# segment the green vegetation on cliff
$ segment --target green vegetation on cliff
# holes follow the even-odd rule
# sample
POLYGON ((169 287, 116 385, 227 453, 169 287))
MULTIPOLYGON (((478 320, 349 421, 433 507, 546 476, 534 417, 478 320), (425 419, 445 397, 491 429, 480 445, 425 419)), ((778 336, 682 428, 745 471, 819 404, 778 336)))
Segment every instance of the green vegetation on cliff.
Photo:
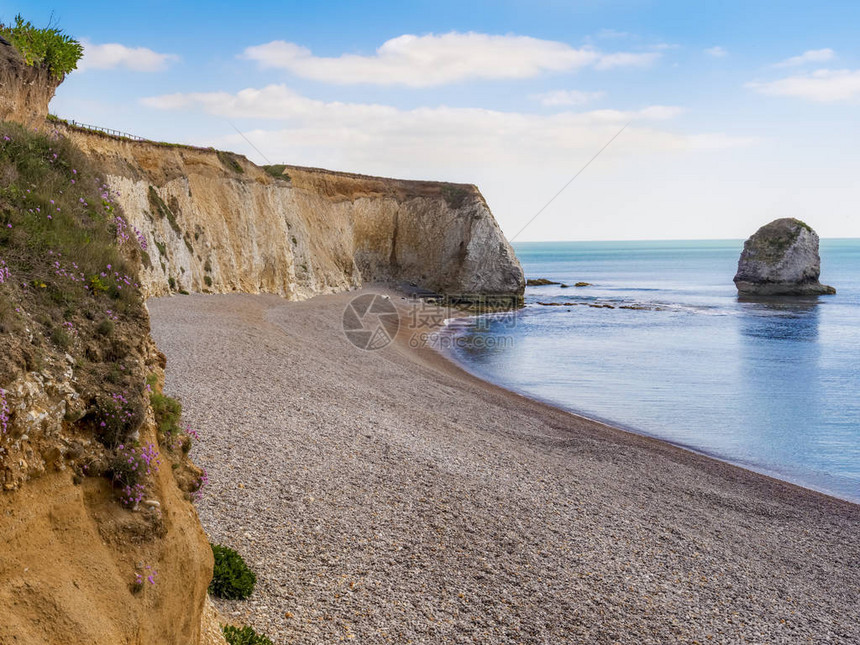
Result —
MULTIPOLYGON (((136 273, 144 237, 127 223, 103 179, 74 145, 62 138, 37 134, 12 123, 0 123, 0 395, 18 379, 34 374, 44 381, 72 383, 81 405, 67 409, 65 423, 98 439, 104 448, 93 448, 70 464, 78 477, 106 475, 113 481, 123 505, 132 506, 139 502, 146 487, 144 476, 157 466, 155 447, 136 445, 149 401, 141 354, 146 346, 149 327, 136 273)), ((31 436, 29 442, 45 441, 42 454, 51 451, 50 439, 31 436)), ((7 423, 15 419, 6 413, 7 423)))
MULTIPOLYGON (((68 354, 76 367, 76 376, 86 395, 103 397, 122 396, 125 400, 121 417, 100 420, 108 426, 119 424, 118 437, 135 431, 144 406, 143 377, 124 364, 124 358, 138 347, 147 330, 147 319, 137 281, 137 267, 141 252, 138 236, 125 221, 105 183, 81 152, 64 139, 36 134, 14 124, 4 123, 0 125, 0 268, 0 373, 7 374, 38 370, 41 363, 51 355, 68 354)), ((106 401, 100 409, 116 407, 106 401)))
POLYGON ((274 164, 270 165, 266 165, 262 166, 263 170, 271 176, 277 179, 286 181, 290 181, 290 176, 285 171, 287 167, 285 164, 274 164))
POLYGON ((15 17, 13 25, 0 25, 0 35, 12 44, 21 54, 27 64, 36 67, 41 67, 48 70, 54 78, 60 79, 75 69, 79 60, 83 54, 83 46, 76 40, 65 34, 55 27, 37 28, 19 14, 15 17))
MULTIPOLYGON (((158 442, 171 459, 179 487, 193 498, 206 476, 187 461, 193 431, 180 428, 181 405, 163 394, 144 363, 149 357, 148 319, 138 281, 138 267, 147 244, 142 233, 128 224, 107 184, 80 150, 63 137, 38 134, 11 123, 0 123, 0 407, 13 383, 36 375, 42 381, 70 384, 80 405, 65 412, 70 432, 82 432, 99 440, 100 444, 78 454, 71 466, 78 477, 107 475, 113 483, 122 504, 132 507, 141 501, 150 475, 157 470, 158 454, 155 445, 143 445, 138 437, 150 404, 156 420, 158 442)), ((6 409, 0 416, 4 429, 15 421, 14 413, 6 409)), ((0 470, 4 465, 4 454, 0 450, 0 470)))

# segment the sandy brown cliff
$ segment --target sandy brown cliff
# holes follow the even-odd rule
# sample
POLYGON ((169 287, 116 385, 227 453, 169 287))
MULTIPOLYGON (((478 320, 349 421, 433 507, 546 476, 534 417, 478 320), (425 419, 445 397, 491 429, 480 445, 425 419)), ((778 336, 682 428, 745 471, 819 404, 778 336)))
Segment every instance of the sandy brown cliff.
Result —
MULTIPOLYGON (((204 615, 207 588, 212 572, 212 554, 195 510, 177 483, 172 461, 162 449, 162 464, 151 480, 148 499, 135 513, 121 507, 107 477, 80 476, 81 464, 92 461, 91 472, 97 467, 101 448, 84 426, 68 422, 69 414, 80 402, 71 368, 59 371, 47 368, 21 375, 5 388, 12 414, 7 434, 1 438, 6 488, 0 498, 0 604, 3 608, 0 623, 0 643, 27 645, 94 645, 145 644, 206 645, 204 615), (137 575, 155 577, 134 588, 137 575)), ((147 337, 135 359, 148 369, 158 371, 158 351, 147 337)), ((152 413, 149 409, 140 433, 141 444, 158 443, 152 413)))
POLYGON ((0 42, 0 121, 6 120, 20 123, 28 127, 41 126, 48 112, 48 106, 62 80, 53 77, 47 69, 26 65, 20 53, 11 45, 0 42))
MULTIPOLYGON (((0 43, 0 118, 62 135, 84 152, 103 176, 146 251, 134 254, 144 297, 179 291, 274 293, 293 299, 346 290, 372 282, 414 285, 458 297, 494 296, 521 297, 524 285, 522 268, 475 186, 384 179, 289 166, 283 175, 273 175, 240 156, 209 150, 119 139, 45 120, 57 83, 45 70, 26 66, 13 47, 0 43)), ((162 376, 163 360, 149 337, 148 319, 141 305, 135 321, 121 321, 127 342, 119 359, 103 352, 90 332, 72 342, 71 355, 52 345, 44 326, 78 314, 57 310, 55 322, 15 307, 19 287, 0 295, 0 308, 14 324, 1 330, 5 342, 0 368, 4 433, 0 440, 0 601, 0 643, 69 643, 206 645, 222 640, 206 608, 206 588, 211 577, 212 555, 190 498, 186 474, 195 470, 185 457, 168 458, 148 484, 146 502, 133 512, 120 506, 108 478, 104 477, 106 451, 89 426, 98 393, 83 386, 79 371, 122 361, 126 379, 142 387, 144 375, 162 376), (133 585, 138 575, 158 570, 154 584, 133 585)), ((136 438, 143 445, 160 443, 152 408, 146 403, 136 438)))
POLYGON ((147 295, 163 295, 172 290, 268 292, 294 299, 346 290, 369 282, 404 283, 455 296, 521 295, 524 287, 523 270, 481 195, 475 186, 386 179, 288 165, 283 176, 274 176, 240 156, 211 150, 120 139, 58 124, 58 129, 94 159, 103 170, 131 222, 146 238, 149 258, 144 261, 143 278, 147 295))

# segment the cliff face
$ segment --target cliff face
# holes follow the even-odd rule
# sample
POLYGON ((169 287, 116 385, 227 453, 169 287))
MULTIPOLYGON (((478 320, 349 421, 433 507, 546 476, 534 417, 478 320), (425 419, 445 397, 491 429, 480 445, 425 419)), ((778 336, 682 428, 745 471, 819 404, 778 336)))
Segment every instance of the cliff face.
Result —
POLYGON ((42 125, 48 112, 48 106, 62 80, 53 78, 47 69, 26 65, 21 55, 13 46, 0 42, 0 121, 8 120, 17 122, 28 127, 34 127, 42 125))
POLYGON ((0 247, 0 288, 0 540, 0 642, 114 644, 118 643, 204 645, 223 641, 205 602, 213 557, 190 498, 203 476, 159 428, 143 384, 154 376, 163 383, 163 360, 148 335, 148 320, 141 298, 182 290, 210 292, 270 292, 294 299, 350 289, 370 282, 407 283, 467 300, 482 295, 521 298, 524 287, 523 270, 475 186, 390 180, 288 166, 284 176, 274 176, 241 157, 214 151, 117 139, 54 123, 63 139, 40 140, 31 128, 44 129, 49 103, 59 82, 43 69, 28 67, 14 48, 0 43, 0 119, 27 126, 1 138, 0 247), (146 478, 146 499, 125 508, 118 503, 117 471, 123 446, 103 440, 101 427, 127 413, 133 427, 125 443, 159 448, 163 466, 146 478), (65 187, 64 208, 78 213, 66 223, 63 259, 57 251, 58 236, 37 237, 66 218, 41 219, 65 187), (90 187, 99 185, 94 173, 103 174, 110 193, 78 200, 68 196, 81 188, 83 162, 96 167, 87 174, 90 187), (53 167, 37 203, 19 171, 53 167), (95 222, 115 227, 110 244, 96 245, 92 236, 74 237, 95 222), (125 249, 130 266, 124 283, 115 264, 102 265, 114 244, 125 249), (65 265, 73 247, 93 266, 65 265), (127 409, 121 385, 138 393, 127 409), (55 168, 54 147, 71 155, 55 168), (16 167, 29 154, 38 162, 16 167))
MULTIPOLYGON (((158 503, 131 514, 119 505, 110 483, 105 477, 75 475, 98 451, 97 442, 83 430, 69 424, 65 413, 79 402, 69 372, 54 376, 45 371, 25 374, 8 386, 7 396, 12 408, 8 431, 2 442, 6 459, 5 494, 0 497, 0 542, 3 546, 0 562, 0 603, 4 607, 0 630, 0 643, 110 645, 121 643, 160 643, 182 645, 207 643, 202 638, 204 602, 212 570, 212 554, 196 513, 176 481, 167 458, 150 483, 151 498, 158 503), (133 586, 138 573, 145 581, 138 589, 133 586), (154 573, 153 584, 145 578, 154 573)), ((139 434, 142 444, 158 442, 151 409, 139 434)), ((158 354, 150 340, 146 344, 152 358, 158 354)))
POLYGON ((293 299, 346 290, 369 282, 406 283, 449 295, 470 298, 480 295, 522 295, 524 285, 522 268, 479 192, 474 186, 385 179, 290 166, 277 178, 240 156, 207 150, 117 139, 60 125, 59 129, 102 167, 128 218, 146 239, 148 256, 141 274, 147 296, 164 295, 172 289, 207 292, 270 292, 293 299))
POLYGON ((134 240, 123 235, 122 214, 113 203, 100 203, 101 178, 82 153, 65 140, 46 136, 4 121, 0 125, 0 492, 0 643, 113 645, 120 643, 202 645, 204 604, 212 570, 212 555, 191 500, 206 478, 188 459, 191 437, 159 420, 152 402, 160 400, 150 391, 163 381, 164 360, 149 335, 149 320, 142 295, 135 284, 141 251, 134 240))

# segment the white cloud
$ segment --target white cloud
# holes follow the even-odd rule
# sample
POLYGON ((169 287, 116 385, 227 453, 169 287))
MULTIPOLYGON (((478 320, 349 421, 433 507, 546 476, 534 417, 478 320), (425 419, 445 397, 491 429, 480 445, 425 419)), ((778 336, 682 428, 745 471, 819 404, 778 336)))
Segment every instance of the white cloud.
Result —
POLYGON ((605 97, 606 93, 602 91, 557 90, 530 96, 531 98, 538 101, 545 106, 566 106, 583 105, 601 98, 605 97))
POLYGON ((728 56, 728 51, 724 48, 720 46, 713 46, 715 47, 708 48, 704 50, 704 53, 708 55, 716 58, 720 58, 728 56))
POLYGON ((170 63, 179 60, 177 55, 159 53, 144 47, 131 48, 117 43, 95 44, 83 39, 84 55, 78 65, 78 70, 95 69, 107 69, 124 68, 132 71, 147 72, 160 71, 167 68, 170 63))
POLYGON ((773 67, 781 68, 801 66, 810 63, 820 63, 829 61, 836 57, 833 49, 826 48, 817 50, 809 50, 798 56, 792 57, 773 65, 773 67))
POLYGON ((796 97, 823 103, 860 99, 860 70, 835 70, 821 69, 810 74, 798 75, 789 77, 770 82, 748 82, 745 86, 765 95, 796 97))
MULTIPOLYGON (((404 169, 433 176, 455 167, 486 168, 494 167, 521 168, 527 165, 567 167, 576 155, 593 153, 626 123, 633 121, 615 147, 617 156, 657 151, 678 151, 707 148, 718 149, 740 145, 739 141, 722 135, 696 139, 654 127, 677 116, 683 110, 673 106, 651 106, 636 110, 607 109, 547 115, 473 108, 427 107, 405 110, 385 105, 318 101, 301 95, 280 84, 257 89, 247 89, 234 94, 224 92, 166 95, 143 100, 151 108, 202 110, 210 114, 231 118, 259 118, 284 121, 283 127, 249 131, 244 134, 271 159, 289 159, 300 163, 384 174, 404 174, 404 169)), ((243 148, 246 144, 241 137, 230 135, 219 141, 201 143, 243 148)))
POLYGON ((450 32, 445 34, 404 35, 385 41, 373 55, 344 54, 337 57, 318 57, 305 47, 287 41, 275 41, 247 48, 242 54, 243 58, 256 61, 261 67, 285 69, 301 77, 335 84, 353 84, 362 83, 419 87, 435 86, 472 79, 518 79, 534 77, 547 72, 572 71, 586 67, 601 69, 626 66, 645 67, 654 63, 660 55, 656 52, 640 53, 623 52, 606 54, 590 47, 575 48, 563 42, 544 40, 524 36, 450 32))

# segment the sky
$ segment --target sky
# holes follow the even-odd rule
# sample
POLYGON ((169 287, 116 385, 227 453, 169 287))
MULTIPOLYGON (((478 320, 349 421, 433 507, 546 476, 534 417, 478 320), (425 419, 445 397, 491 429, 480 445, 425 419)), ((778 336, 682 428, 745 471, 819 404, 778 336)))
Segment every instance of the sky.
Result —
POLYGON ((50 110, 61 117, 154 139, 233 150, 258 163, 288 163, 392 177, 472 183, 479 187, 507 236, 515 241, 744 238, 775 217, 800 217, 825 237, 860 237, 860 39, 860 2, 639 0, 330 1, 184 2, 177 1, 56 3, 38 0, 15 6, 0 0, 0 21, 9 22, 18 11, 39 27, 52 22, 85 44, 85 57, 57 91, 50 110), (581 174, 527 226, 529 221, 581 170, 581 174))

